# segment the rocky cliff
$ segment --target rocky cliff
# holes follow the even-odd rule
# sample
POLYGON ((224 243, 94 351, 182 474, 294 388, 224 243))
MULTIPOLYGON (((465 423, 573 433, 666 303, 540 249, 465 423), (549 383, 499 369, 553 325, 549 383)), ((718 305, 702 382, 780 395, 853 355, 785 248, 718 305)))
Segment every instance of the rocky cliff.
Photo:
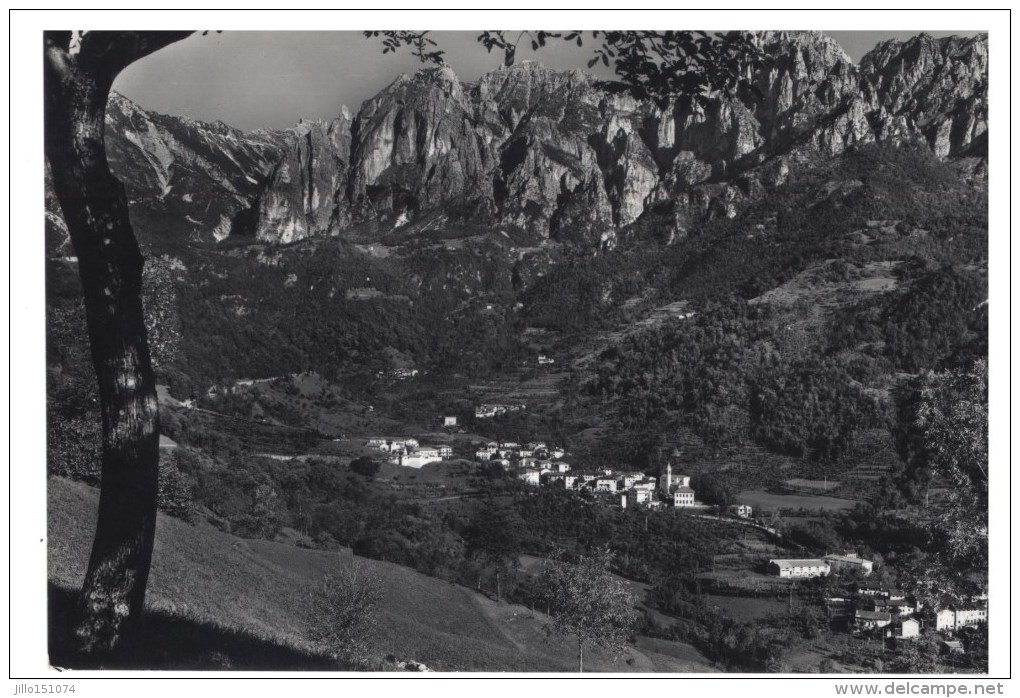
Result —
POLYGON ((618 231, 651 213, 672 215, 674 235, 706 215, 733 215, 744 196, 780 185, 791 162, 803 157, 832 157, 855 145, 877 141, 925 141, 939 157, 984 156, 987 148, 987 37, 935 39, 923 34, 909 41, 881 43, 856 66, 835 41, 815 32, 762 32, 757 39, 773 60, 752 79, 760 97, 718 97, 702 105, 666 104, 636 98, 622 85, 598 82, 582 71, 560 72, 527 62, 489 73, 475 83, 464 83, 448 68, 430 68, 398 79, 353 115, 345 111, 330 123, 306 122, 288 131, 244 134, 221 124, 211 125, 144 112, 120 97, 110 102, 111 165, 128 184, 138 215, 149 226, 166 226, 167 214, 182 219, 186 235, 219 240, 230 234, 286 243, 319 234, 337 234, 364 222, 384 234, 417 220, 458 220, 584 244, 612 244, 618 231))
POLYGON ((243 132, 221 123, 203 123, 184 117, 163 115, 144 110, 117 93, 112 93, 108 104, 106 143, 111 169, 125 184, 130 203, 133 222, 147 240, 176 239, 202 239, 219 241, 227 237, 259 200, 271 171, 290 150, 284 133, 272 131, 243 132))

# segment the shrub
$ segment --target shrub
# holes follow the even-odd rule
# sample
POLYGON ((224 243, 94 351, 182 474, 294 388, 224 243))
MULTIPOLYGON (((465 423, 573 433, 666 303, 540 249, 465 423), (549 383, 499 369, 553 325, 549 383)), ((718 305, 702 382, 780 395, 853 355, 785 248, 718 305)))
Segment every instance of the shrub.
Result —
POLYGON ((351 564, 343 565, 339 564, 323 578, 318 587, 311 595, 310 604, 313 614, 311 629, 312 638, 319 643, 336 659, 363 661, 366 657, 370 641, 374 635, 378 621, 377 609, 382 597, 382 581, 361 562, 356 559, 351 564))

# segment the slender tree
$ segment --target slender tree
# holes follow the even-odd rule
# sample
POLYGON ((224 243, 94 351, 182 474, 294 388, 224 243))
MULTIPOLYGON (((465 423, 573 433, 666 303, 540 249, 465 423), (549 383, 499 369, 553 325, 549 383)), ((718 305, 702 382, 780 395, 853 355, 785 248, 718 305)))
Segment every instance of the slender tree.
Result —
POLYGON ((502 582, 505 577, 513 574, 520 566, 519 558, 523 551, 522 543, 524 523, 514 510, 489 514, 489 508, 482 513, 476 516, 464 533, 468 556, 480 565, 479 576, 486 569, 491 569, 495 579, 496 602, 500 602, 502 595, 502 582))
POLYGON ((630 637, 635 599, 625 588, 622 581, 609 571, 613 555, 607 548, 586 556, 582 556, 572 563, 557 559, 550 559, 539 580, 539 587, 553 620, 552 629, 554 633, 576 637, 578 650, 578 671, 583 672, 585 647, 595 645, 614 651, 621 651, 630 637))
POLYGON ((55 189, 78 261, 92 358, 98 381, 102 420, 102 462, 101 491, 96 533, 81 596, 80 618, 75 631, 84 653, 101 653, 113 650, 136 625, 141 613, 151 560, 157 506, 159 421, 157 399, 141 300, 143 259, 131 225, 124 185, 109 172, 104 139, 104 119, 109 93, 116 76, 131 63, 187 36, 192 32, 87 32, 53 31, 44 33, 45 152, 55 189))

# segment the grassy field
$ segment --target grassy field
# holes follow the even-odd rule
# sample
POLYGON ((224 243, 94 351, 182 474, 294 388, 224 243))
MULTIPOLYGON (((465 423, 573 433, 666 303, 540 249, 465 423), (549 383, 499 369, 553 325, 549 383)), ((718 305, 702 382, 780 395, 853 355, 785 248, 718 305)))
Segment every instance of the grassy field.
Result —
POLYGON ((776 494, 758 490, 747 490, 739 493, 736 498, 738 503, 751 505, 756 513, 781 509, 805 509, 811 511, 822 509, 828 511, 833 511, 853 509, 857 502, 853 500, 827 496, 783 494, 776 494))
POLYGON ((802 478, 795 478, 784 481, 786 485, 793 489, 802 490, 813 492, 829 492, 838 488, 842 483, 838 481, 828 480, 814 480, 802 478))
MULTIPOLYGON (((246 668, 244 654, 261 647, 259 656, 281 657, 272 668, 322 668, 323 661, 306 637, 310 621, 308 599, 319 580, 334 566, 351 564, 351 552, 334 553, 306 550, 278 543, 235 538, 201 523, 194 526, 160 514, 147 602, 156 644, 160 629, 203 629, 202 653, 182 662, 150 652, 162 668, 246 668)), ((576 668, 575 640, 547 634, 548 617, 523 607, 494 601, 471 590, 388 563, 368 560, 363 563, 380 578, 384 592, 378 633, 371 643, 376 668, 387 655, 420 662, 439 671, 571 672, 576 668)), ((48 491, 49 575, 54 609, 69 607, 72 590, 79 587, 87 563, 99 491, 81 483, 50 477, 48 491)), ((675 643, 652 647, 640 643, 617 658, 596 650, 586 652, 586 669, 605 672, 660 671, 675 672, 711 671, 712 667, 691 648, 675 643)), ((166 646, 177 646, 168 636, 166 646)))

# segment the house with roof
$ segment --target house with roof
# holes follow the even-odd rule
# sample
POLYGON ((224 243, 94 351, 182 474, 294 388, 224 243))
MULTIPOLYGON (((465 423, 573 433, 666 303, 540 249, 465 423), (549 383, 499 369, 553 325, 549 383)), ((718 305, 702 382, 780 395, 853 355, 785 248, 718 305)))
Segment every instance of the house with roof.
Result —
POLYGON ((600 492, 611 492, 615 493, 617 490, 617 482, 614 478, 608 477, 600 477, 594 481, 594 490, 600 492))
POLYGON ((410 453, 399 452, 390 458, 391 461, 400 466, 416 468, 422 468, 423 466, 433 462, 438 462, 442 460, 437 449, 429 448, 421 449, 416 452, 410 453))
POLYGON ((950 639, 944 639, 938 643, 940 650, 943 654, 964 654, 965 652, 962 642, 960 640, 950 639))
POLYGON ((863 629, 882 628, 890 625, 892 621, 892 615, 886 612, 861 610, 860 609, 855 612, 855 622, 858 628, 863 629))
POLYGON ((457 416, 443 416, 443 427, 453 427, 457 426, 457 416))
POLYGON ((902 599, 895 601, 886 598, 878 597, 872 597, 865 601, 863 607, 869 607, 873 610, 886 612, 898 616, 908 616, 913 614, 916 610, 915 604, 911 601, 907 599, 902 599))
POLYGON ((448 459, 453 457, 453 450, 451 446, 447 445, 430 445, 421 447, 417 452, 419 454, 430 454, 434 452, 440 459, 448 459))
POLYGON ((841 555, 837 554, 833 555, 828 555, 824 558, 829 564, 834 574, 856 574, 862 576, 869 576, 873 570, 873 561, 859 557, 855 552, 841 555))
POLYGON ((935 627, 936 631, 946 630, 955 631, 963 627, 974 626, 988 621, 988 614, 986 605, 960 608, 951 607, 939 610, 935 614, 935 627))
POLYGON ((640 505, 646 505, 654 499, 654 490, 636 489, 631 489, 626 492, 625 496, 629 505, 633 506, 640 505))
POLYGON ((633 483, 630 488, 635 490, 646 491, 651 493, 655 491, 657 487, 656 479, 652 478, 644 478, 633 483))
POLYGON ((540 483, 541 474, 539 470, 533 469, 526 469, 518 474, 518 478, 528 484, 535 485, 539 485, 540 483))
POLYGON ((861 581, 856 584, 857 593, 863 597, 875 597, 888 598, 889 592, 881 583, 875 582, 861 581))
POLYGON ((620 473, 622 489, 629 489, 637 482, 646 478, 643 473, 631 472, 624 472, 620 473))
POLYGON ((751 518, 753 514, 753 510, 750 505, 742 504, 738 504, 736 505, 732 505, 728 508, 732 513, 741 518, 747 519, 751 518))
POLYGON ((674 507, 691 507, 695 506, 695 494, 694 490, 688 487, 677 487, 673 493, 673 503, 674 507))
POLYGON ((911 618, 902 618, 895 628, 894 637, 901 639, 908 639, 920 636, 920 622, 911 618))
POLYGON ((785 578, 808 578, 824 576, 830 574, 830 567, 824 560, 818 559, 774 559, 769 561, 769 571, 774 575, 785 578))

